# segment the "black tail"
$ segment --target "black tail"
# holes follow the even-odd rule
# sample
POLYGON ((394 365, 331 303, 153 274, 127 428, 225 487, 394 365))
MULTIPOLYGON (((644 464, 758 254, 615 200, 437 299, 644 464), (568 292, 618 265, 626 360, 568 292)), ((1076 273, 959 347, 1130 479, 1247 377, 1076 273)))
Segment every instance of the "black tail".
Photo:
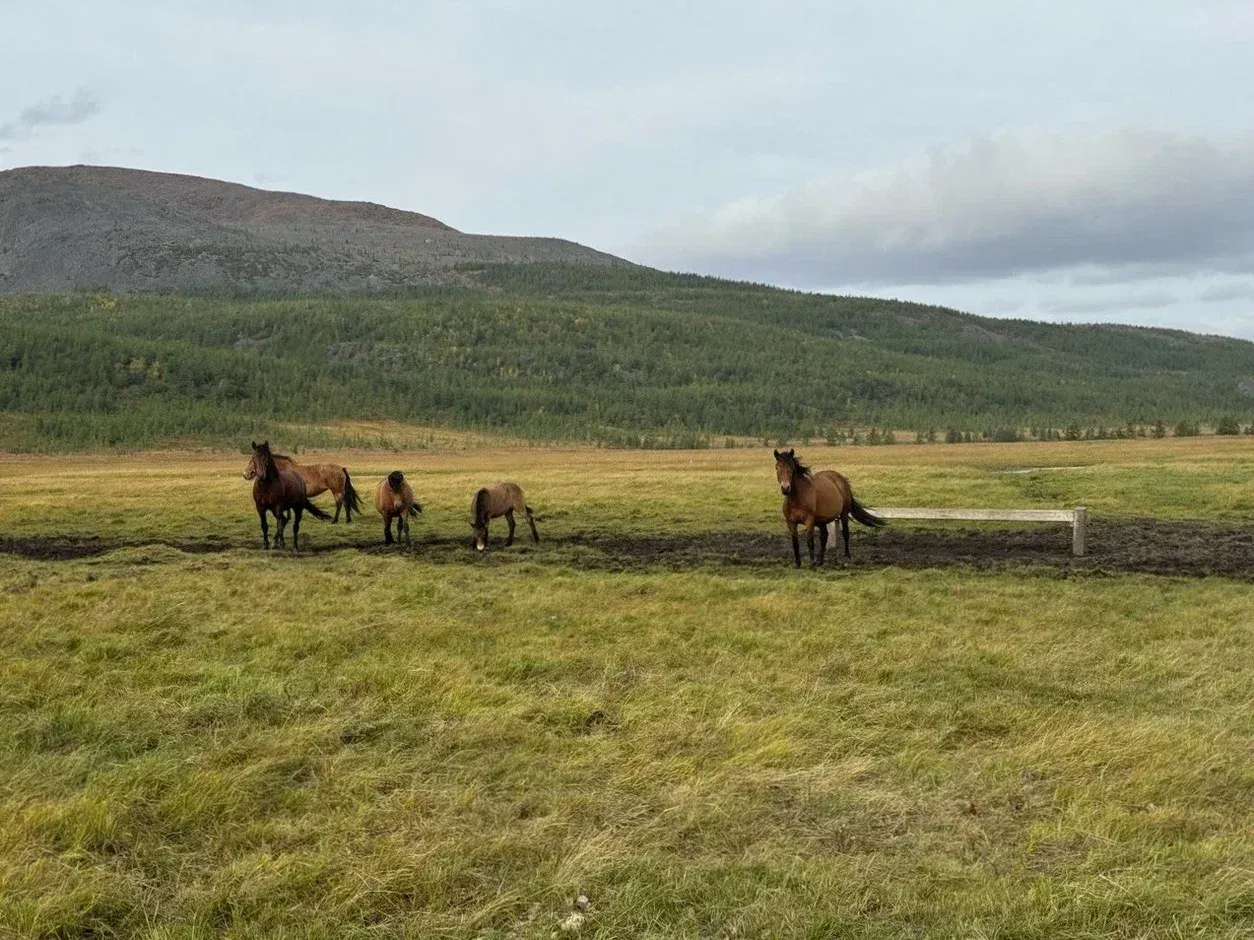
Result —
POLYGON ((315 505, 306 498, 303 503, 302 509, 312 515, 316 518, 322 520, 330 520, 332 516, 315 505))
POLYGON ((421 504, 415 499, 409 510, 409 516, 415 517, 422 512, 421 504))
POLYGON ((361 505, 359 497, 352 483, 346 467, 344 470, 344 484, 343 499, 346 512, 346 521, 351 522, 352 514, 361 510, 361 505))
POLYGON ((887 524, 885 520, 871 514, 861 505, 857 499, 851 499, 851 505, 850 514, 856 521, 865 526, 870 527, 880 527, 887 524))

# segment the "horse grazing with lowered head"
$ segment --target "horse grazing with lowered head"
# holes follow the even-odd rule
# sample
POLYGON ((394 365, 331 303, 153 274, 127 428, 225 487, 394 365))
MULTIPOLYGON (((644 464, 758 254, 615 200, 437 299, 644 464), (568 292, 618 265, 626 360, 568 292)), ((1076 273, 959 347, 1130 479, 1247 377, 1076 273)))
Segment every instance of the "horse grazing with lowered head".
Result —
POLYGON ((472 502, 470 524, 474 534, 474 547, 479 551, 486 551, 488 539, 488 524, 491 519, 504 516, 508 524, 506 547, 512 545, 515 529, 514 512, 524 514, 532 533, 534 541, 538 543, 539 539, 531 508, 526 505, 522 490, 516 483, 502 482, 491 487, 478 489, 472 502))
POLYGON ((270 511, 275 517, 277 528, 274 544, 277 549, 285 546, 284 530, 288 520, 288 510, 293 511, 293 555, 298 551, 298 535, 303 512, 307 511, 317 519, 330 520, 330 515, 309 502, 304 480, 292 470, 285 470, 278 467, 267 442, 252 442, 252 456, 244 474, 245 479, 252 479, 254 504, 259 516, 264 546, 268 549, 270 545, 266 513, 270 511))
POLYGON ((375 496, 376 508, 383 517, 385 544, 392 544, 394 540, 391 532, 393 519, 397 520, 397 539, 403 536, 407 545, 412 544, 409 528, 409 517, 422 513, 422 507, 415 498, 412 488, 401 471, 394 471, 376 487, 375 496))
POLYGON ((332 523, 337 523, 342 509, 345 511, 346 521, 350 523, 354 512, 360 512, 361 506, 359 497, 352 483, 350 475, 345 467, 329 463, 313 464, 299 464, 290 456, 274 453, 273 458, 280 470, 292 470, 305 481, 307 497, 311 499, 327 491, 331 492, 335 501, 335 513, 332 523))
POLYGON ((845 558, 850 559, 849 516, 867 527, 885 526, 885 521, 869 513, 854 497, 848 480, 839 472, 828 470, 813 472, 797 458, 793 449, 784 452, 774 451, 777 480, 784 498, 782 510, 786 525, 790 531, 796 567, 802 566, 797 526, 806 526, 811 565, 816 568, 824 563, 828 536, 827 525, 839 518, 841 524, 845 558), (820 547, 817 563, 815 557, 814 530, 818 527, 820 534, 820 547))

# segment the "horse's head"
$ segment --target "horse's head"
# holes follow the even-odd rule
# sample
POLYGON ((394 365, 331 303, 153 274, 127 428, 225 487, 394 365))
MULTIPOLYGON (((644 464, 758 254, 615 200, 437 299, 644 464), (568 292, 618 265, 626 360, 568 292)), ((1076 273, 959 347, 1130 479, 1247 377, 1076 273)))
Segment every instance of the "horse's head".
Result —
POLYGON ((268 441, 264 441, 260 444, 251 441, 252 455, 243 475, 245 480, 253 480, 259 477, 266 480, 267 467, 273 463, 268 441))
POLYGON ((785 452, 773 451, 776 463, 775 467, 777 479, 781 493, 786 496, 792 495, 796 479, 806 476, 808 469, 796 458, 794 448, 785 452))
POLYGON ((387 481, 390 489, 395 493, 400 493, 404 480, 404 474, 400 471, 392 471, 387 478, 387 481))
POLYGON ((485 503, 487 495, 487 489, 480 489, 476 494, 472 507, 470 523, 474 537, 474 546, 477 551, 485 551, 487 543, 487 512, 485 503))

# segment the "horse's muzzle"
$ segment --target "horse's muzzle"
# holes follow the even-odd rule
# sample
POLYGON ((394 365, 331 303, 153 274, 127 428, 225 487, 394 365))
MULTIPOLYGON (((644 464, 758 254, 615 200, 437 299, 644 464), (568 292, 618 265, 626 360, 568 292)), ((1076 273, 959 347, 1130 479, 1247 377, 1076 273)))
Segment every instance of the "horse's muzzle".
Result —
POLYGON ((781 485, 780 488, 781 493, 785 496, 791 495, 791 489, 792 489, 790 485, 781 485))

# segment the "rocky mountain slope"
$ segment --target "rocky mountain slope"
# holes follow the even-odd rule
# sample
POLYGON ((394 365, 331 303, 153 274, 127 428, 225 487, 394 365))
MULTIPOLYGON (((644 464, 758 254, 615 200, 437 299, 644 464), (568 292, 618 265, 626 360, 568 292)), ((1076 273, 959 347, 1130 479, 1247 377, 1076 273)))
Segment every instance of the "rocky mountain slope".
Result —
POLYGON ((190 176, 108 167, 24 167, 0 172, 0 294, 103 288, 121 292, 151 291, 269 289, 291 291, 322 289, 358 290, 459 281, 455 266, 470 262, 560 262, 625 263, 614 257, 562 239, 469 235, 427 216, 370 203, 334 201, 190 176))

